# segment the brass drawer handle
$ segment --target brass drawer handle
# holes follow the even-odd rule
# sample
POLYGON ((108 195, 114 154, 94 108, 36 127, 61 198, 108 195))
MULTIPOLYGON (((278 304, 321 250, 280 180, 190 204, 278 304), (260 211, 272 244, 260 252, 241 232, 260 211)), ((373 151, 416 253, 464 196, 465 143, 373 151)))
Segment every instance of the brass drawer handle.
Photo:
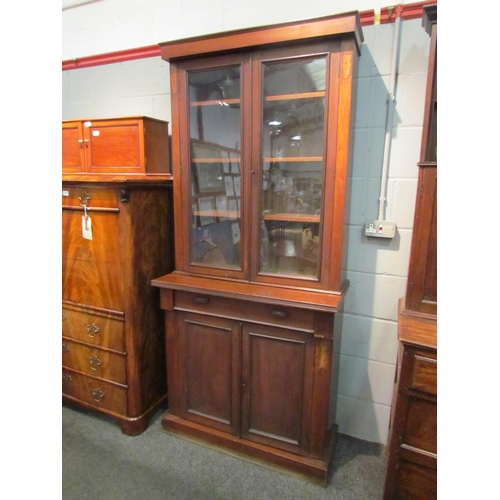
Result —
POLYGON ((95 371, 102 365, 102 361, 96 356, 94 356, 89 359, 90 366, 91 364, 91 369, 95 371))
POLYGON ((62 345, 62 351, 63 355, 64 353, 69 352, 70 348, 68 344, 64 343, 62 345))
POLYGON ((195 296, 193 299, 194 302, 198 304, 205 304, 209 303, 210 298, 206 296, 195 296))
POLYGON ((73 381, 71 375, 67 374, 62 374, 62 380, 63 384, 67 384, 73 381))
POLYGON ((274 317, 282 319, 287 317, 289 313, 285 310, 284 310, 275 309, 271 310, 271 315, 274 317))
POLYGON ((68 318, 67 317, 64 311, 62 313, 62 321, 64 321, 68 318))
POLYGON ((93 323, 86 325, 86 329, 89 336, 89 337, 94 338, 100 330, 98 326, 93 323))
POLYGON ((92 390, 92 394, 94 398, 95 401, 99 403, 103 400, 104 396, 104 394, 100 388, 97 388, 92 390))

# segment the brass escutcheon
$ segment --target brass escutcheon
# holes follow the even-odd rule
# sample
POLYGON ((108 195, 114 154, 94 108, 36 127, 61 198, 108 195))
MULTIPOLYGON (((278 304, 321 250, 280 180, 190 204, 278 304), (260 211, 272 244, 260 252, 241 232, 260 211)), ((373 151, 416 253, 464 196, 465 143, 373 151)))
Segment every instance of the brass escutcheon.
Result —
POLYGON ((90 324, 86 326, 86 328, 87 331, 89 336, 93 338, 94 337, 96 336, 99 331, 99 327, 93 323, 90 324))
POLYGON ((80 205, 83 206, 87 206, 89 201, 90 201, 91 197, 89 193, 83 190, 77 198, 80 200, 80 205))
POLYGON ((96 356, 94 356, 90 358, 89 361, 91 365, 92 370, 97 370, 100 366, 102 363, 102 361, 96 356))
POLYGON ((104 393, 98 388, 92 390, 92 393, 95 401, 100 403, 104 397, 104 393))

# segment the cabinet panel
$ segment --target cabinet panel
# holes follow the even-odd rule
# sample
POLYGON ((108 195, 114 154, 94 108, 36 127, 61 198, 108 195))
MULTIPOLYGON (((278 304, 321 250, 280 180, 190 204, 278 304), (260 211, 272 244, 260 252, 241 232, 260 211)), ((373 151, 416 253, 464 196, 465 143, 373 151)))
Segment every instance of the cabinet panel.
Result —
POLYGON ((83 135, 83 126, 81 122, 68 122, 63 123, 62 132, 62 163, 64 171, 74 173, 82 173, 85 169, 85 153, 83 135))
POLYGON ((239 330, 238 323, 204 316, 179 313, 178 321, 181 357, 180 366, 183 391, 181 398, 181 404, 184 418, 218 429, 236 433, 239 423, 239 395, 240 373, 239 330))
POLYGON ((310 412, 312 392, 312 372, 314 349, 314 338, 311 334, 257 325, 243 324, 243 394, 242 437, 278 447, 286 450, 307 454, 309 442, 310 412))
POLYGON ((101 171, 108 172, 115 170, 122 172, 127 172, 140 171, 142 162, 141 157, 141 144, 142 122, 123 123, 111 121, 99 121, 92 124, 87 131, 89 138, 88 159, 89 163, 88 167, 90 172, 97 172, 101 171))
POLYGON ((87 305, 119 311, 123 309, 121 278, 121 268, 119 218, 116 213, 97 212, 91 213, 91 219, 93 239, 89 240, 83 237, 82 230, 83 212, 63 210, 62 217, 62 230, 64 235, 62 243, 62 257, 63 299, 87 305))

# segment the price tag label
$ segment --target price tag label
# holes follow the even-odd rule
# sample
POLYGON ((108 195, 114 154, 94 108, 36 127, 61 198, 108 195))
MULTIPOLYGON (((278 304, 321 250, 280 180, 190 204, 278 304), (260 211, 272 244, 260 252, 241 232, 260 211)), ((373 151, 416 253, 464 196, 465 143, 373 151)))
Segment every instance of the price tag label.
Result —
POLYGON ((90 240, 92 240, 92 229, 91 220, 90 216, 86 215, 82 216, 82 232, 83 238, 90 240))

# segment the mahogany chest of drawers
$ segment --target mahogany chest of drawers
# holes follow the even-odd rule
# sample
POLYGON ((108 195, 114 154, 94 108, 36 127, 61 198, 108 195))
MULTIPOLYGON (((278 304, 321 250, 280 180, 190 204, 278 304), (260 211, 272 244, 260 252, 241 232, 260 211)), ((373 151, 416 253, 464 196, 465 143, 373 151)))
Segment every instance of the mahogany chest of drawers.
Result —
POLYGON ((172 270, 173 260, 171 213, 171 188, 166 182, 148 181, 95 182, 96 181, 63 181, 62 212, 62 357, 63 372, 62 383, 63 400, 85 408, 106 413, 117 420, 125 434, 134 435, 143 432, 151 415, 166 399, 166 373, 163 328, 163 313, 159 306, 159 291, 150 285, 151 278, 172 270))

